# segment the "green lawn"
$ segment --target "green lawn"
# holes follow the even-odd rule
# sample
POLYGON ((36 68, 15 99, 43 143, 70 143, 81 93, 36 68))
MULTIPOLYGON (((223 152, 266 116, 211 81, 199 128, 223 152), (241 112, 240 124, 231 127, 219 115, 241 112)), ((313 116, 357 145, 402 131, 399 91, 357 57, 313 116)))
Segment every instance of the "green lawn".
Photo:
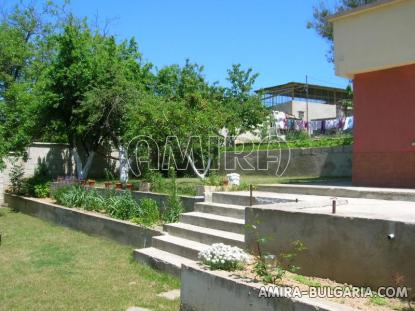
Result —
POLYGON ((179 310, 179 301, 170 301, 157 297, 158 293, 180 287, 178 279, 157 272, 132 260, 132 247, 120 245, 105 239, 86 235, 66 228, 60 227, 20 213, 14 213, 7 209, 0 209, 0 232, 2 236, 2 242, 0 248, 0 310, 124 310, 132 306, 138 306, 155 310, 179 310))

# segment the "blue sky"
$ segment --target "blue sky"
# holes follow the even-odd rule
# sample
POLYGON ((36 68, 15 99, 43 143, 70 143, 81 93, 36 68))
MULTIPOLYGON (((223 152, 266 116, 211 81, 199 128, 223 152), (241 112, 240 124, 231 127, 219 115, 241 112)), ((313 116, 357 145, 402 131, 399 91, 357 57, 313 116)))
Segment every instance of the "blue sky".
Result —
MULTIPOLYGON (((226 70, 234 63, 241 63, 243 67, 251 67, 260 74, 255 87, 259 88, 293 81, 304 82, 307 74, 311 83, 341 87, 345 87, 349 81, 335 76, 333 64, 328 63, 325 56, 329 45, 313 31, 306 28, 307 22, 311 19, 313 5, 318 4, 321 0, 189 0, 71 0, 71 6, 77 15, 88 17, 95 20, 96 15, 102 23, 107 19, 111 20, 108 30, 120 38, 136 37, 145 59, 159 67, 174 63, 183 64, 186 58, 205 66, 205 75, 210 82, 218 81, 225 84, 226 70)), ((328 0, 332 4, 335 0, 328 0)))

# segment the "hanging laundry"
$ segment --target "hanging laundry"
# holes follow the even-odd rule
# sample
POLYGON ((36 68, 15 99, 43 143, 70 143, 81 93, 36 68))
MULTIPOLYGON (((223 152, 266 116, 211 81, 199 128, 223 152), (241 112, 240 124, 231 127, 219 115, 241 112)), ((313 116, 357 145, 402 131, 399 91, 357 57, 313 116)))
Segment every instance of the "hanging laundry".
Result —
POLYGON ((344 131, 353 129, 354 119, 353 121, 353 116, 349 116, 351 117, 347 117, 345 121, 343 129, 344 131))

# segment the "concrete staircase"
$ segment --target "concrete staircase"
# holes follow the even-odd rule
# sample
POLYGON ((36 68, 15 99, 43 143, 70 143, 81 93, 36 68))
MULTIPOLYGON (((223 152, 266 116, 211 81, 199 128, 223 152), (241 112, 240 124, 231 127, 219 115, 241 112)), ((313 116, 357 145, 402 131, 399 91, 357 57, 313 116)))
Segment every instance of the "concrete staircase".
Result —
POLYGON ((222 193, 213 193, 212 198, 212 202, 204 202, 196 203, 194 211, 182 214, 180 218, 180 222, 164 225, 165 235, 153 237, 152 242, 152 247, 134 250, 134 256, 136 260, 149 265, 157 269, 179 276, 182 263, 190 263, 196 260, 199 252, 214 243, 222 243, 243 248, 245 243, 244 239, 245 207, 250 198, 245 196, 236 200, 234 195, 230 197, 222 193), (233 204, 229 204, 230 200, 233 204))

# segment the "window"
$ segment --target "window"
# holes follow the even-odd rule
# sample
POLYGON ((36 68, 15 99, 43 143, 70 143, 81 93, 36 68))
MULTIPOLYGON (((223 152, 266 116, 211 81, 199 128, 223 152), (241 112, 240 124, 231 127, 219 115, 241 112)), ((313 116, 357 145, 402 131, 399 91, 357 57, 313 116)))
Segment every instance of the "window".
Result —
POLYGON ((303 111, 298 111, 298 116, 300 119, 304 119, 305 112, 303 111))

